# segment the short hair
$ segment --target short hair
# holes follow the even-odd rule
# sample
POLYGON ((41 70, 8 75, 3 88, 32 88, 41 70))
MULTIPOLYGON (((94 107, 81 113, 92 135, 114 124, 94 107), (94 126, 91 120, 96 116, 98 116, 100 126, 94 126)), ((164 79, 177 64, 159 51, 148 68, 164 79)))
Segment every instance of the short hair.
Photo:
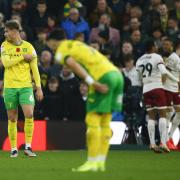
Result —
POLYGON ((6 20, 5 27, 11 30, 16 30, 20 31, 20 27, 19 23, 15 20, 8 20, 7 22, 6 20))
POLYGON ((38 4, 46 4, 46 0, 38 0, 37 3, 38 4))
POLYGON ((49 33, 48 38, 47 36, 47 40, 53 39, 54 40, 62 40, 66 39, 66 34, 64 30, 59 28, 58 28, 56 29, 55 29, 49 33))
POLYGON ((153 50, 151 49, 155 46, 155 42, 152 40, 147 40, 145 44, 145 49, 147 52, 153 50))

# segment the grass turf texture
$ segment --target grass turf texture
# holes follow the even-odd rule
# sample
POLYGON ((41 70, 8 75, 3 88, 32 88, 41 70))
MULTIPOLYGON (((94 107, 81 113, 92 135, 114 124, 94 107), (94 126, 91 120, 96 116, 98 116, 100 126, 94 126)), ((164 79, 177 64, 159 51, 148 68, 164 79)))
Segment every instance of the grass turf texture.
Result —
POLYGON ((83 173, 71 172, 71 167, 76 167, 80 165, 85 161, 86 157, 86 151, 56 151, 38 152, 36 158, 30 158, 25 156, 21 150, 19 153, 19 158, 10 158, 8 152, 0 152, 0 179, 5 180, 15 180, 19 179, 28 180, 65 180, 63 179, 72 180, 119 180, 178 180, 180 177, 180 152, 172 152, 169 154, 156 154, 150 151, 128 151, 112 150, 109 155, 107 162, 107 172, 89 172, 83 173))

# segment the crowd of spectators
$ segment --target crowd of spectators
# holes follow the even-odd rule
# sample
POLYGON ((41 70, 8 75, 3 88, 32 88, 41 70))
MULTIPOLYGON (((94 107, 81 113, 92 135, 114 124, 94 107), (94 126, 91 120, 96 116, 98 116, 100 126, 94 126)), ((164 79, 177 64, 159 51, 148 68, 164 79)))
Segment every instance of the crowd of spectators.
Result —
MULTIPOLYGON (((137 114, 143 109, 140 105, 141 97, 141 84, 137 76, 134 65, 139 57, 145 53, 144 46, 144 42, 149 39, 154 39, 161 55, 165 56, 165 45, 167 37, 175 44, 180 43, 180 0, 90 0, 66 0, 62 1, 56 0, 0 0, 0 44, 4 39, 3 32, 4 26, 4 22, 9 19, 16 19, 21 25, 21 37, 33 44, 37 52, 39 59, 39 70, 45 99, 40 103, 36 103, 35 110, 35 118, 48 120, 55 119, 80 121, 84 121, 85 109, 85 104, 88 88, 86 84, 79 79, 66 67, 62 67, 54 62, 54 58, 53 43, 48 39, 48 35, 54 28, 64 28, 68 39, 74 39, 85 42, 98 50, 108 57, 124 74, 125 78, 125 87, 124 110, 125 117, 131 114, 134 118, 134 113, 137 114)), ((3 101, 2 93, 3 83, 3 67, 0 60, 0 119, 7 119, 3 101)), ((19 118, 22 118, 20 110, 19 118)))

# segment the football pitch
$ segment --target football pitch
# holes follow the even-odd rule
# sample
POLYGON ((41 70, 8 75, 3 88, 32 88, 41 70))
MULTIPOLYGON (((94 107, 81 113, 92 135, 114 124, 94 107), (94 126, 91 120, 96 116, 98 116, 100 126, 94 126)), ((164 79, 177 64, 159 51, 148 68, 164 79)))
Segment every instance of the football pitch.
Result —
POLYGON ((72 180, 137 180, 176 180, 180 179, 180 152, 172 152, 168 154, 156 154, 150 151, 133 151, 111 150, 107 162, 107 168, 106 172, 90 172, 82 173, 72 172, 70 168, 76 167, 80 165, 85 161, 86 157, 86 153, 84 150, 76 151, 55 151, 37 152, 37 158, 31 158, 24 156, 23 151, 19 152, 19 158, 9 158, 9 152, 0 152, 0 179, 3 180, 65 180, 63 179, 72 180))

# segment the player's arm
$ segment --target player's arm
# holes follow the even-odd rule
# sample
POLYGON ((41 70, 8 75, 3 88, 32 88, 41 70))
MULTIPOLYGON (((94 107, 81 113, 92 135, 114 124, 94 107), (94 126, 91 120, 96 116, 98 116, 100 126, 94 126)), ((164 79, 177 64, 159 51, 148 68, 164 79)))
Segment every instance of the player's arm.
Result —
POLYGON ((162 75, 166 75, 171 79, 174 81, 179 82, 179 79, 178 79, 168 71, 163 63, 159 63, 161 64, 158 64, 158 67, 162 75))
POLYGON ((71 57, 67 57, 65 61, 65 64, 78 76, 85 81, 88 85, 92 85, 95 89, 97 91, 103 93, 107 93, 108 89, 108 87, 107 86, 96 81, 90 76, 84 68, 71 57))
POLYGON ((33 57, 35 58, 31 61, 30 60, 30 65, 32 72, 33 78, 35 82, 36 88, 36 97, 38 101, 41 101, 43 98, 43 93, 41 87, 41 83, 40 76, 37 63, 37 57, 33 57))
POLYGON ((21 55, 17 56, 14 58, 15 57, 11 58, 13 57, 9 55, 11 54, 9 54, 5 51, 1 51, 1 57, 2 63, 5 68, 8 68, 17 64, 23 60, 24 60, 24 57, 21 55))

